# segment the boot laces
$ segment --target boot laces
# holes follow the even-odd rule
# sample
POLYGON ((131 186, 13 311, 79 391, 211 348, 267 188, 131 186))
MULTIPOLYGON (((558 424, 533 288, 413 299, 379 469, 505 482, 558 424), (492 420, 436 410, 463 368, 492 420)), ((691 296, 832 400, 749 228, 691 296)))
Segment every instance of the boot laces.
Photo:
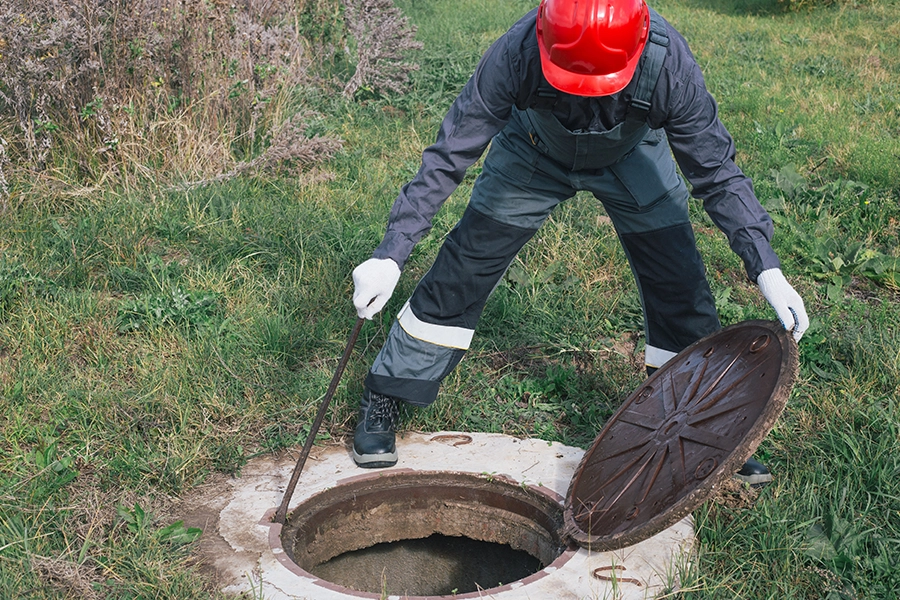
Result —
POLYGON ((393 429, 399 416, 399 405, 395 398, 388 396, 375 393, 371 394, 367 420, 374 425, 376 423, 382 427, 393 429))

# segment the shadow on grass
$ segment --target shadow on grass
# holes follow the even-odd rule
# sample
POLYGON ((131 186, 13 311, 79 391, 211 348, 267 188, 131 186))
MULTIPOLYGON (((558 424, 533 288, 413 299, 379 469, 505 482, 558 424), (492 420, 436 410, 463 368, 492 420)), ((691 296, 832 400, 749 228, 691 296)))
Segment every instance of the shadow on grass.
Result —
POLYGON ((723 1, 713 0, 684 0, 681 4, 686 7, 717 12, 725 15, 736 16, 750 15, 755 16, 768 16, 786 14, 786 7, 778 0, 727 0, 723 1))

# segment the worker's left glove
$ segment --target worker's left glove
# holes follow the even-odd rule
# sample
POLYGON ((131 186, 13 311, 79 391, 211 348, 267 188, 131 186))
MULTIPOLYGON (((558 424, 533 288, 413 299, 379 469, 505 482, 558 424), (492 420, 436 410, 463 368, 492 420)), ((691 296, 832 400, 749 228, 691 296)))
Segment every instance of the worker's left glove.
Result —
POLYGON ((799 341, 809 325, 809 321, 802 298, 786 280, 781 270, 776 268, 763 271, 757 278, 757 283, 762 294, 774 309, 779 319, 786 330, 791 331, 795 340, 799 341))

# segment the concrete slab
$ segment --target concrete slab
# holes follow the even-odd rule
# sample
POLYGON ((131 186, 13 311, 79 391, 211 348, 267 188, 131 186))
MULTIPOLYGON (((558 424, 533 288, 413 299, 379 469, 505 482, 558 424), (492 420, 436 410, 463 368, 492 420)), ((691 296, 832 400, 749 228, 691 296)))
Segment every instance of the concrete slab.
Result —
MULTIPOLYGON (((309 575, 300 575, 277 542, 281 526, 271 523, 271 516, 280 503, 294 467, 297 455, 279 458, 263 457, 246 464, 240 477, 221 481, 199 494, 185 519, 186 525, 205 528, 200 552, 206 568, 213 571, 224 593, 273 600, 346 600, 356 598, 380 598, 377 594, 347 591, 309 575)), ((694 537, 692 521, 689 516, 672 527, 638 544, 611 552, 596 553, 583 549, 570 551, 536 575, 497 590, 462 596, 510 600, 542 599, 577 600, 593 599, 642 600, 676 589, 679 571, 689 563, 694 537)), ((442 432, 431 434, 409 433, 398 438, 399 461, 395 468, 425 471, 454 471, 501 476, 521 484, 539 486, 558 494, 561 504, 584 450, 535 439, 521 439, 499 434, 442 432)), ((291 500, 291 508, 320 492, 340 484, 344 480, 373 472, 356 467, 345 446, 314 447, 291 500)))

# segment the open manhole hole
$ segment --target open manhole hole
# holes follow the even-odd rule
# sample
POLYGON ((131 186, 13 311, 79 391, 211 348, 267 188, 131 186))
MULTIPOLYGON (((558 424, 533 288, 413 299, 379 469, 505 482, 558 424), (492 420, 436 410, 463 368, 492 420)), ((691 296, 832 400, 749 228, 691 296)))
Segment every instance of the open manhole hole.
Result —
POLYGON ((363 478, 323 491, 294 508, 280 534, 283 549, 298 567, 316 577, 351 590, 385 595, 422 596, 461 595, 503 586, 535 575, 561 557, 566 549, 560 534, 564 511, 558 500, 536 488, 510 483, 499 477, 453 472, 396 471, 363 478))

